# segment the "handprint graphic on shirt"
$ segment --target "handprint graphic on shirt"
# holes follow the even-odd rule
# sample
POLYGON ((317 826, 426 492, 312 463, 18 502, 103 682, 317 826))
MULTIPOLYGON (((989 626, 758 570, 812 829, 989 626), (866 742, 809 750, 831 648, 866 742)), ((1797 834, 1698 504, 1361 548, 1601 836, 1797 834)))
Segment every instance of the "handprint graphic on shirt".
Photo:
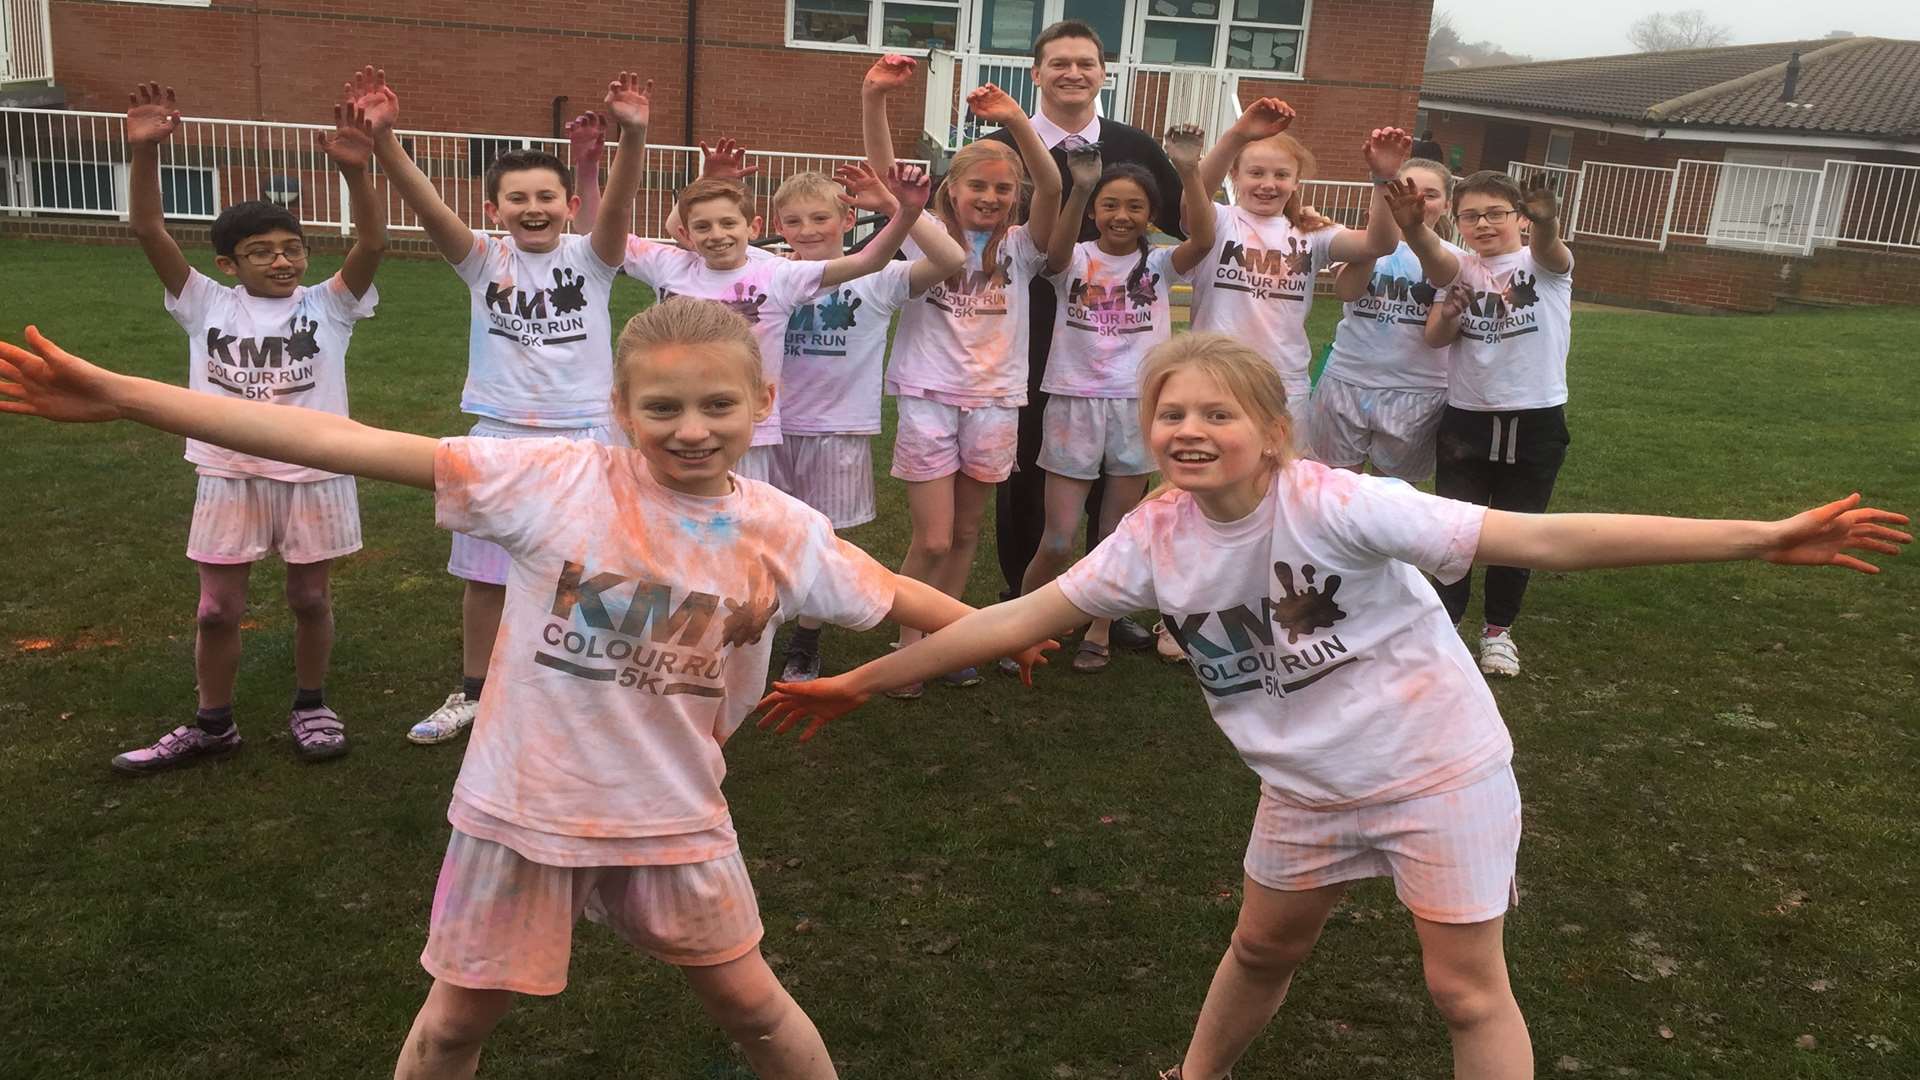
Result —
POLYGON ((1297 591, 1293 569, 1287 562, 1275 561, 1273 569, 1283 594, 1282 598, 1270 600, 1273 620, 1287 631, 1289 646, 1322 628, 1329 628, 1347 615, 1333 600, 1341 582, 1339 574, 1328 575, 1323 590, 1314 587, 1315 569, 1311 564, 1302 564, 1301 573, 1304 579, 1305 591, 1297 591))
POLYGON ((296 317, 292 325, 292 332, 288 338, 287 355, 292 361, 304 361, 317 356, 320 350, 317 341, 317 322, 309 318, 296 317))
POLYGON ((821 331, 847 330, 855 326, 856 322, 855 312, 862 304, 862 299, 853 295, 851 289, 837 292, 830 292, 826 300, 817 305, 821 331), (851 302, 847 302, 843 297, 850 298, 851 302))
POLYGON ((1156 273, 1146 273, 1128 282, 1126 295, 1129 303, 1136 307, 1151 307, 1157 300, 1157 286, 1161 276, 1156 273))
POLYGON ((584 293, 584 278, 568 268, 556 268, 553 272, 555 287, 548 290, 550 304, 555 314, 568 314, 585 308, 587 303, 584 293))
POLYGON ((722 644, 737 647, 758 642, 779 605, 771 584, 757 573, 752 584, 750 599, 739 602, 731 598, 723 599, 728 613, 723 623, 722 644))
POLYGON ((734 283, 732 299, 721 301, 725 306, 739 314, 751 323, 758 323, 760 319, 760 310, 769 298, 747 282, 734 283))
POLYGON ((1288 251, 1285 257, 1285 262, 1289 275, 1297 275, 1309 273, 1312 267, 1311 243, 1303 243, 1298 236, 1288 236, 1288 251))
POLYGON ((1536 288, 1537 277, 1516 269, 1508 286, 1502 293, 1502 297, 1509 307, 1518 309, 1532 306, 1540 300, 1536 288))

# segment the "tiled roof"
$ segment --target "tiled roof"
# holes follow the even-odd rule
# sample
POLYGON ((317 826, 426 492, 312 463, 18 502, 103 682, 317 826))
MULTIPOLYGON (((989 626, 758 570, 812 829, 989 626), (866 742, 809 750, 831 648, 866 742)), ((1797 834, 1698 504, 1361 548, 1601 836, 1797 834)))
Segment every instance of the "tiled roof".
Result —
POLYGON ((1890 138, 1920 137, 1920 42, 1854 38, 1722 47, 1432 71, 1425 73, 1422 100, 1678 126, 1780 130, 1890 138), (1787 62, 1795 51, 1803 54, 1793 102, 1780 101, 1787 62))

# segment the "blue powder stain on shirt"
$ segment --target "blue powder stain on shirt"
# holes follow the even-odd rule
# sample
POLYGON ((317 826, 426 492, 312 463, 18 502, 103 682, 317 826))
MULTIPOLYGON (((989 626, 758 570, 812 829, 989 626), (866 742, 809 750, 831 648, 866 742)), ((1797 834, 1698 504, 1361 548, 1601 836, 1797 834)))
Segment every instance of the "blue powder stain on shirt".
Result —
POLYGON ((680 528, 695 542, 708 545, 732 543, 739 537, 739 521, 734 514, 724 513, 708 518, 679 517, 680 528))

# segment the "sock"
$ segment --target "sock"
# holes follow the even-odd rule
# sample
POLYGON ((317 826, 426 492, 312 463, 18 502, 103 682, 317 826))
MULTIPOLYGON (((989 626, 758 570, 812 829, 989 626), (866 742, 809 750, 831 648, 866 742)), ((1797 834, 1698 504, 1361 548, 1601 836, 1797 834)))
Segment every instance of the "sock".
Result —
POLYGON ((324 706, 324 688, 297 688, 293 701, 292 708, 296 710, 316 709, 324 706))
POLYGON ((478 702, 481 698, 485 682, 485 676, 478 677, 464 676, 463 681, 463 694, 469 702, 478 702))
POLYGON ((233 711, 231 705, 214 708, 199 708, 196 713, 196 722, 198 727, 209 735, 222 736, 234 729, 233 711))
POLYGON ((810 655, 818 655, 821 627, 796 627, 788 646, 788 653, 802 653, 810 655))
POLYGON ((1491 637, 1509 633, 1509 627, 1503 626, 1497 626, 1488 622, 1484 628, 1484 637, 1491 637))

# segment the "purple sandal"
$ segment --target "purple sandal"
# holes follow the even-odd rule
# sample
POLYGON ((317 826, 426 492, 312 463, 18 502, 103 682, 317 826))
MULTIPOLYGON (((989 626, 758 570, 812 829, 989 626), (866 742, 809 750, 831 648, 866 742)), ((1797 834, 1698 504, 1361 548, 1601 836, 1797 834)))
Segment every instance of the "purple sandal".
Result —
POLYGON ((295 709, 290 712, 289 725, 295 744, 296 753, 303 761, 314 762, 336 758, 348 752, 348 744, 345 729, 337 714, 325 706, 308 709, 295 709))

